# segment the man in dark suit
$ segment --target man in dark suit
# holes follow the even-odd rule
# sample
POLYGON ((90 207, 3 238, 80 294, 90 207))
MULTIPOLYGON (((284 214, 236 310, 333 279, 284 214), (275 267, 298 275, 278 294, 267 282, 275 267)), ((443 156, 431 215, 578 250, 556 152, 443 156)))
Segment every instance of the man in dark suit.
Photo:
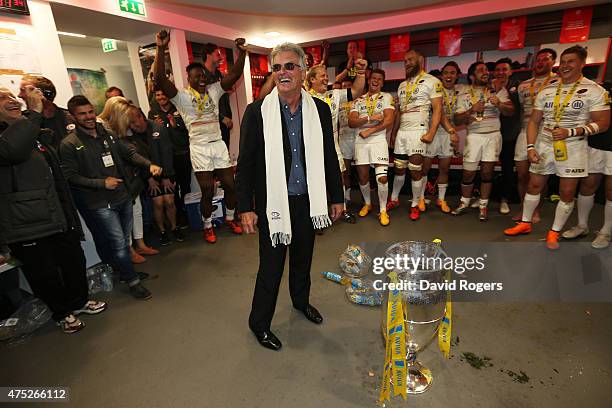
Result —
MULTIPOLYGON (((262 346, 276 351, 283 345, 270 330, 288 247, 290 252, 289 285, 293 306, 304 314, 307 319, 319 325, 323 320, 319 312, 309 303, 310 273, 317 219, 325 218, 326 223, 337 220, 343 213, 343 191, 340 171, 334 145, 331 113, 327 104, 306 94, 301 87, 305 77, 305 61, 303 49, 295 44, 286 43, 276 47, 272 52, 273 76, 278 92, 273 92, 265 99, 256 101, 247 107, 242 121, 240 147, 236 179, 239 210, 243 227, 247 233, 255 233, 255 224, 259 230, 259 244, 260 262, 249 322, 249 326, 262 346), (282 131, 282 152, 278 158, 284 158, 285 177, 279 177, 280 184, 285 182, 288 197, 268 197, 268 188, 278 188, 267 184, 267 180, 274 177, 266 173, 266 149, 273 148, 265 145, 265 140, 269 140, 270 127, 265 126, 266 106, 279 106, 282 131), (270 231, 278 213, 266 211, 271 202, 288 200, 290 224, 290 238, 283 243, 275 242, 270 231), (326 187, 321 196, 326 210, 327 202, 331 203, 331 213, 316 217, 313 211, 320 202, 310 194, 318 184, 326 187), (322 133, 322 157, 315 159, 308 149, 312 144, 312 134, 319 134, 319 129, 322 133), (312 174, 314 169, 307 166, 316 163, 325 168, 319 171, 320 179, 307 179, 307 174, 312 174), (315 107, 320 123, 313 124, 307 121, 315 107)), ((281 186, 280 191, 285 191, 285 186, 281 186)))

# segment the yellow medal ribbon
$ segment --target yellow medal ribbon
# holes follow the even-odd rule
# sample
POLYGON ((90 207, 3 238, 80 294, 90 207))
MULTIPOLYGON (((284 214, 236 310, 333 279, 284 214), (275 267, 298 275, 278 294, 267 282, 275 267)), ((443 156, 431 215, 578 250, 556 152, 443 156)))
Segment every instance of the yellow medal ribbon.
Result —
POLYGON ((193 95, 196 101, 198 111, 203 112, 205 108, 206 102, 208 101, 209 97, 208 93, 205 93, 204 97, 202 98, 201 94, 191 87, 186 88, 190 94, 193 95))
MULTIPOLYGON (((390 400, 390 384, 392 379, 394 396, 400 395, 405 399, 407 396, 407 387, 406 380, 407 376, 406 357, 406 346, 405 317, 401 292, 398 290, 390 290, 389 295, 387 308, 386 343, 386 355, 383 374, 383 380, 379 402, 382 406, 385 400, 390 400)), ((398 278, 396 272, 389 273, 390 282, 398 283, 398 278)))
POLYGON ((457 93, 455 89, 453 87, 452 92, 452 98, 449 96, 444 87, 442 87, 444 96, 443 98, 446 105, 449 113, 452 119, 452 117, 453 113, 456 106, 457 97, 457 93), (450 100, 448 99, 451 98, 450 100))
POLYGON ((421 71, 421 72, 412 83, 407 81, 405 87, 406 94, 405 98, 405 102, 401 110, 404 111, 406 110, 407 106, 412 95, 421 78, 425 75, 425 71, 421 71), (411 85, 409 89, 409 84, 411 85))
MULTIPOLYGON (((445 311, 444 316, 441 321, 438 333, 438 345, 440 350, 446 359, 450 358, 451 339, 452 323, 452 309, 451 294, 450 290, 447 290, 447 297, 445 311)), ((449 269, 446 276, 446 280, 450 285, 450 279, 451 277, 449 269)))
POLYGON ((530 85, 530 97, 532 106, 534 105, 536 97, 543 88, 548 85, 548 84, 553 77, 554 75, 550 72, 547 78, 540 86, 537 90, 536 92, 535 87, 535 83, 536 79, 535 77, 531 80, 530 85))
POLYGON ((470 90, 472 105, 481 100, 486 102, 489 96, 489 89, 488 87, 484 87, 484 91, 480 93, 480 94, 479 98, 476 98, 476 94, 475 94, 473 86, 470 86, 470 90))
POLYGON ((555 124, 558 127, 566 108, 569 104, 570 100, 575 92, 581 81, 583 77, 582 75, 574 84, 570 89, 567 95, 561 104, 561 90, 563 85, 561 80, 559 80, 556 93, 553 104, 553 108, 555 124))
POLYGON ((366 95, 366 108, 367 112, 370 117, 374 115, 374 111, 376 106, 376 102, 375 102, 378 98, 379 93, 374 94, 376 95, 366 95))
POLYGON ((311 89, 309 92, 312 96, 317 98, 327 103, 330 107, 331 109, 331 104, 332 102, 328 92, 324 93, 326 94, 321 94, 311 89))

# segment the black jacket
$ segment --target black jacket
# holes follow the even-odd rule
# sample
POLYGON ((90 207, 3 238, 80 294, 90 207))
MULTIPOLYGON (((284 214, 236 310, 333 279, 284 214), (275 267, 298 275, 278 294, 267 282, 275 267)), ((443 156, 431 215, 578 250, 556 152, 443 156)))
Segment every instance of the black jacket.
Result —
POLYGON ((129 173, 126 167, 126 162, 148 170, 151 163, 148 159, 141 156, 132 148, 126 144, 120 142, 106 131, 99 122, 96 129, 98 137, 94 138, 78 127, 62 140, 60 147, 61 164, 66 178, 71 186, 76 203, 79 208, 84 207, 91 210, 121 204, 130 199, 129 186, 129 173), (114 190, 106 190, 105 185, 105 180, 108 176, 123 179, 124 183, 114 190), (105 167, 102 156, 108 153, 112 156, 113 165, 105 167))
MULTIPOLYGON (((163 171, 161 178, 167 178, 174 177, 173 148, 166 129, 165 127, 159 125, 151 120, 147 120, 147 130, 143 133, 137 133, 133 132, 121 141, 127 143, 136 150, 139 155, 162 167, 163 171)), ((138 195, 144 188, 151 175, 148 169, 144 169, 128 164, 128 168, 130 175, 133 179, 129 180, 131 185, 130 189, 134 197, 138 195)))
MULTIPOLYGON (((262 111, 263 98, 248 105, 243 116, 241 127, 240 147, 236 174, 237 206, 239 212, 256 211, 259 217, 265 216, 266 208, 266 174, 262 111)), ((339 204, 344 202, 342 183, 338 159, 334 143, 331 113, 328 104, 313 97, 313 99, 317 107, 323 133, 325 180, 329 203, 339 204)), ((292 158, 289 139, 285 122, 281 119, 283 128, 283 144, 286 179, 288 181, 290 173, 292 158)), ((314 180, 307 180, 307 183, 317 182, 314 180)))
POLYGON ((3 123, 0 128, 0 243, 14 243, 41 238, 74 229, 82 236, 80 221, 71 196, 69 186, 61 171, 59 158, 54 148, 43 141, 51 132, 40 130, 41 115, 37 113, 30 113, 29 119, 23 118, 9 126, 3 123))
POLYGON ((516 141, 521 130, 521 108, 518 93, 518 86, 520 82, 516 79, 510 78, 506 87, 510 100, 513 104, 515 110, 513 116, 507 116, 500 114, 501 132, 503 141, 516 141))
MULTIPOLYGON (((170 103, 171 108, 168 112, 164 112, 156 102, 151 107, 148 117, 150 120, 154 120, 158 118, 162 120, 168 133, 172 146, 174 155, 189 155, 189 134, 182 118, 176 109, 174 105, 170 103)), ((164 171, 167 169, 164 166, 164 171)))

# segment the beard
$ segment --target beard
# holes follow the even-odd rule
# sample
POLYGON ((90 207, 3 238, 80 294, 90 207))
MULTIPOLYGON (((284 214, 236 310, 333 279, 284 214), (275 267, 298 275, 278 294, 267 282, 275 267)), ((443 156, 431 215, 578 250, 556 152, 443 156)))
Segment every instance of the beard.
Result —
POLYGON ((405 70, 407 79, 415 76, 420 72, 420 67, 418 64, 414 66, 409 68, 407 67, 405 70))

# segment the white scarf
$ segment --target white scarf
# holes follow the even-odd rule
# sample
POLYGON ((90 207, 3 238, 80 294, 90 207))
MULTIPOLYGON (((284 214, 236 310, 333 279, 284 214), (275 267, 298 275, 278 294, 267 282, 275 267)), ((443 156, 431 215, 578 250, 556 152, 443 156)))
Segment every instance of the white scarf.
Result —
MULTIPOLYGON (((282 119, 278 91, 275 87, 272 92, 265 97, 262 106, 262 113, 265 148, 266 178, 267 205, 266 212, 273 247, 279 244, 290 245, 292 236, 283 144, 282 119)), ((328 215, 324 162, 323 134, 316 105, 311 96, 301 89, 302 105, 302 129, 305 157, 306 176, 310 206, 310 216, 315 229, 320 229, 331 225, 331 221, 328 215)))

